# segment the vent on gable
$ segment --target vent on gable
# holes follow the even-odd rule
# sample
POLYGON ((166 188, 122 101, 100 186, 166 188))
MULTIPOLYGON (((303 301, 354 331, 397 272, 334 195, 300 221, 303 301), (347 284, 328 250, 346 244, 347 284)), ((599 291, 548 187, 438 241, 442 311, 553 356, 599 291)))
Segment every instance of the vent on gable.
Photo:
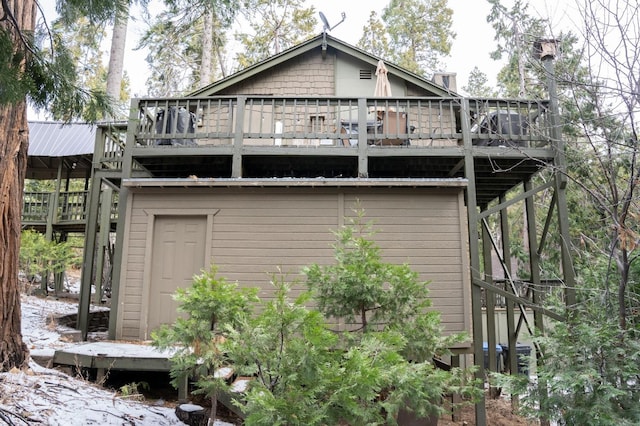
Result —
POLYGON ((372 78, 373 73, 371 69, 365 70, 361 69, 359 72, 359 78, 362 80, 371 80, 372 78))

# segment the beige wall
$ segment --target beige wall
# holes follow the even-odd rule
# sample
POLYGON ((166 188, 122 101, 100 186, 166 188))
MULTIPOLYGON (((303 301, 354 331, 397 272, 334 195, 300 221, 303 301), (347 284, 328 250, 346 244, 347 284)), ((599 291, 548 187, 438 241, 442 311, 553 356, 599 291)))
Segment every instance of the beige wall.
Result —
MULTIPOLYGON (((219 266, 219 274, 244 286, 261 287, 261 297, 270 298, 269 278, 279 268, 287 274, 290 281, 300 278, 299 268, 312 263, 326 264, 334 261, 331 245, 335 241, 331 231, 342 225, 344 216, 351 216, 357 199, 364 209, 368 220, 375 221, 376 238, 385 260, 394 263, 408 262, 423 280, 429 280, 434 307, 442 312, 442 321, 448 332, 470 330, 470 305, 466 214, 461 189, 399 188, 219 188, 148 189, 131 191, 127 211, 116 336, 120 339, 149 339, 149 331, 146 327, 150 295, 154 291, 149 263, 151 258, 153 223, 156 217, 166 215, 206 216, 208 224, 205 246, 205 258, 219 266)), ((293 287, 297 293, 305 286, 300 284, 293 287)))

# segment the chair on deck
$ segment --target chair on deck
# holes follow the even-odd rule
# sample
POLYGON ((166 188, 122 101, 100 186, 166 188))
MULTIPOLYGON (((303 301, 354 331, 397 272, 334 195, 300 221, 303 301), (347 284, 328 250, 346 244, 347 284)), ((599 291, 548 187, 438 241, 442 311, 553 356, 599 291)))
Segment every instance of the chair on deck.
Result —
POLYGON ((376 141, 376 145, 389 146, 408 146, 410 143, 409 139, 402 139, 398 138, 394 139, 389 137, 396 135, 409 134, 409 127, 406 113, 395 111, 391 109, 387 111, 379 111, 378 113, 383 124, 382 129, 383 134, 388 138, 376 141))

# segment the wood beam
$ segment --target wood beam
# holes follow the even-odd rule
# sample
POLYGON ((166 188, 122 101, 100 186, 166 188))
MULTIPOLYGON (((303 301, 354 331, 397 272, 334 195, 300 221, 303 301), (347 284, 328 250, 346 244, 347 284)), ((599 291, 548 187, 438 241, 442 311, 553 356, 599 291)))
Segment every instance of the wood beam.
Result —
POLYGON ((553 182, 549 182, 542 185, 523 192, 524 193, 519 194, 508 200, 506 200, 504 196, 501 197, 498 205, 494 206, 483 211, 479 214, 479 218, 483 219, 493 214, 501 212, 502 210, 506 208, 530 197, 537 193, 549 188, 553 187, 553 182))
MULTIPOLYGON (((480 268, 478 234, 478 223, 475 172, 471 134, 469 125, 470 121, 469 99, 462 99, 461 121, 462 127, 464 150, 464 168, 468 183, 466 194, 469 234, 469 246, 471 282, 480 281, 480 268)), ((475 377, 481 381, 483 391, 485 382, 484 361, 484 354, 482 340, 482 292, 480 286, 472 285, 472 324, 474 348, 474 362, 477 367, 475 377)), ((475 418, 477 426, 486 426, 486 409, 484 396, 475 404, 475 418)))

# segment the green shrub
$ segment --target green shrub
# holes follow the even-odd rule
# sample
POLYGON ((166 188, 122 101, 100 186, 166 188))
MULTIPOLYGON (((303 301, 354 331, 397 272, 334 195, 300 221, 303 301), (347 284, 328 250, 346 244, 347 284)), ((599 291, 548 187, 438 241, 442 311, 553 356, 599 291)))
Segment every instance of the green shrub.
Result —
POLYGON ((256 293, 241 291, 235 286, 215 277, 215 271, 195 277, 192 289, 179 289, 176 295, 181 312, 188 314, 188 318, 179 318, 172 327, 164 327, 152 336, 156 345, 165 349, 178 343, 178 351, 173 358, 172 376, 180 382, 186 375, 196 375, 198 390, 211 396, 214 408, 217 394, 228 388, 224 380, 215 376, 215 370, 228 363, 237 374, 253 377, 241 401, 234 401, 244 413, 246 425, 295 425, 366 424, 371 425, 394 424, 400 408, 412 411, 419 417, 442 413, 441 398, 455 391, 474 401, 481 391, 469 370, 454 369, 450 371, 438 370, 431 361, 433 356, 446 354, 449 347, 466 336, 443 336, 438 313, 430 310, 426 284, 406 265, 393 265, 382 262, 379 248, 362 231, 357 222, 338 231, 335 249, 336 265, 323 267, 312 265, 304 269, 310 290, 292 299, 289 285, 282 276, 273 276, 274 297, 251 308, 256 293), (325 316, 364 320, 358 332, 337 332, 330 329, 325 316), (320 310, 309 309, 316 303, 320 310))
POLYGON ((434 356, 443 355, 456 343, 469 338, 465 334, 443 335, 439 312, 430 309, 428 282, 419 281, 418 275, 408 264, 396 265, 383 262, 381 250, 373 240, 374 235, 371 223, 363 223, 363 211, 358 211, 351 224, 334 232, 337 241, 334 246, 336 264, 326 266, 312 265, 304 269, 307 284, 318 304, 318 309, 329 318, 340 319, 349 324, 357 324, 358 328, 342 335, 344 339, 358 337, 370 332, 383 330, 399 332, 407 341, 404 353, 407 358, 417 361, 429 360, 434 356))
POLYGON ((264 306, 260 314, 238 327, 231 328, 225 348, 235 366, 243 366, 243 373, 257 376, 246 395, 246 404, 239 404, 246 414, 246 425, 281 425, 371 424, 395 424, 399 409, 413 411, 419 418, 442 413, 441 398, 452 392, 462 393, 472 402, 481 393, 470 372, 457 369, 446 371, 437 369, 432 362, 432 356, 445 354, 451 345, 464 339, 465 335, 443 336, 438 313, 428 309, 430 305, 426 284, 406 265, 392 265, 382 261, 379 247, 364 233, 370 226, 360 226, 361 213, 353 223, 336 232, 335 265, 325 266, 312 265, 303 269, 311 292, 291 301, 288 297, 289 285, 282 280, 275 282, 276 297, 264 306), (336 332, 330 330, 326 317, 305 307, 309 301, 316 303, 320 311, 328 317, 341 318, 348 322, 362 321, 357 331, 336 332))
POLYGON ((45 236, 32 230, 24 230, 21 235, 21 243, 19 259, 20 261, 20 269, 25 272, 30 281, 33 281, 35 276, 41 274, 43 280, 47 280, 48 273, 57 273, 65 271, 74 261, 76 255, 71 245, 66 242, 58 243, 54 241, 48 241, 45 236))
POLYGON ((232 364, 241 375, 256 376, 245 396, 245 401, 238 406, 246 413, 245 425, 258 425, 333 424, 328 421, 328 396, 340 371, 338 352, 334 351, 337 340, 336 336, 327 329, 320 313, 306 308, 307 295, 303 295, 294 300, 288 299, 289 285, 281 281, 273 281, 276 297, 262 305, 258 314, 245 318, 243 323, 229 329, 228 338, 224 346, 232 364))
POLYGON ((539 336, 534 339, 540 346, 544 355, 543 362, 537 368, 537 380, 530 382, 527 377, 496 375, 496 383, 508 392, 522 396, 521 409, 524 414, 537 419, 545 418, 559 425, 583 425, 587 426, 640 425, 640 392, 638 370, 640 363, 640 341, 635 330, 620 330, 617 314, 611 314, 611 305, 603 301, 604 292, 583 283, 577 292, 579 304, 568 309, 560 302, 554 302, 551 307, 570 316, 568 322, 553 322, 544 336, 539 336))

